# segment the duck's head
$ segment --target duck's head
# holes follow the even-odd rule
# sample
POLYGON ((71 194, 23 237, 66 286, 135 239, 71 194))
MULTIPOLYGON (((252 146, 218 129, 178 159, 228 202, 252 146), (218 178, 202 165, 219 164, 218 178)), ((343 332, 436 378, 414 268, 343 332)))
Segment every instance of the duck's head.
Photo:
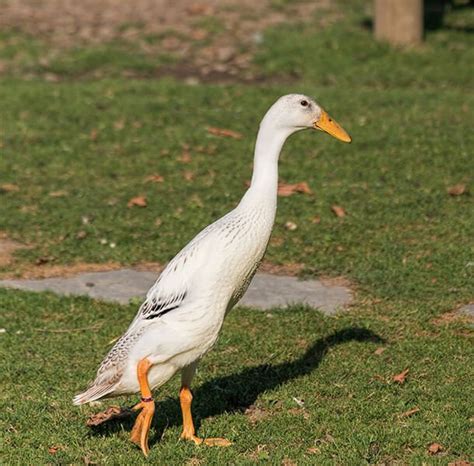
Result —
POLYGON ((311 98, 305 95, 299 94, 290 94, 280 97, 270 108, 262 121, 262 124, 271 125, 276 128, 284 130, 290 134, 299 130, 311 128, 323 131, 344 142, 351 143, 351 138, 347 132, 334 120, 311 98))

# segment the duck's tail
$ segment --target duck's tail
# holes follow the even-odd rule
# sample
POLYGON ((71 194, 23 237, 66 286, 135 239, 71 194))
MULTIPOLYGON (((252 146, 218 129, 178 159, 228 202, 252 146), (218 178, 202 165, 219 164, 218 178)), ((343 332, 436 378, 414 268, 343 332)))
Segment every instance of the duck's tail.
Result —
POLYGON ((80 405, 94 401, 104 397, 111 393, 114 389, 116 384, 104 383, 93 383, 87 390, 83 392, 76 395, 73 399, 73 405, 80 405))

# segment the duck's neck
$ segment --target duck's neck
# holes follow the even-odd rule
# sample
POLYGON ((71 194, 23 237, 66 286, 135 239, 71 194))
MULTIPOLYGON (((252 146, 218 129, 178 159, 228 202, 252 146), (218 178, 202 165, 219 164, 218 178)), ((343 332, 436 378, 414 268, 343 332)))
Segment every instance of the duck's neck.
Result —
POLYGON ((252 202, 267 202, 276 205, 276 201, 278 185, 278 161, 281 150, 284 143, 292 131, 283 129, 276 129, 267 122, 263 121, 258 132, 255 149, 253 174, 250 187, 242 200, 243 203, 252 202))

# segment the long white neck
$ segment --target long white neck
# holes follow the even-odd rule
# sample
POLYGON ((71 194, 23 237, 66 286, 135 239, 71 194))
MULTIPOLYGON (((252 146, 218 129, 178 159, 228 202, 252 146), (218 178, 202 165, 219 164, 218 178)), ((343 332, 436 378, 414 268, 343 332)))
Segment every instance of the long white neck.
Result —
POLYGON ((278 161, 281 150, 284 143, 288 137, 293 131, 288 129, 276 128, 269 121, 264 119, 261 124, 257 137, 254 156, 254 161, 253 174, 250 187, 241 201, 241 205, 245 205, 249 203, 263 202, 276 208, 276 203, 278 184, 278 161))

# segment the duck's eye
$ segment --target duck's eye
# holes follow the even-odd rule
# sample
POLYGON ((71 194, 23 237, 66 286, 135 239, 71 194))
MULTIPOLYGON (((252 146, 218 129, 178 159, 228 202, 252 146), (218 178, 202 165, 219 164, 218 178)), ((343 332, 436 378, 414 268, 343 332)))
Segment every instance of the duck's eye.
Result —
POLYGON ((303 107, 307 107, 309 105, 308 101, 304 100, 303 99, 300 103, 303 107))

